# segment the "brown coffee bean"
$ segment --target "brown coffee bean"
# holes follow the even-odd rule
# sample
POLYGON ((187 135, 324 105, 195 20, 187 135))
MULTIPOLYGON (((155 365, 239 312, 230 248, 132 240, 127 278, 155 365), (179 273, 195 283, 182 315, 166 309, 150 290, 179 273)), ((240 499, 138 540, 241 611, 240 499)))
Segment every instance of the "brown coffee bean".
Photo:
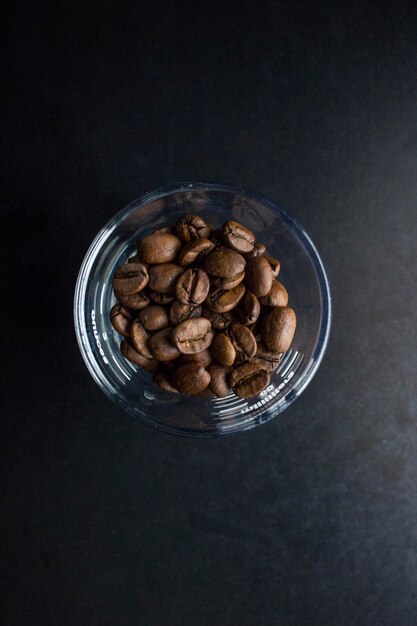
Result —
POLYGON ((181 365, 173 371, 172 378, 173 385, 180 393, 191 394, 196 394, 207 388, 210 383, 211 377, 208 371, 203 367, 197 363, 191 363, 186 363, 181 365))
POLYGON ((180 358, 181 363, 192 362, 197 362, 201 365, 206 368, 212 362, 213 358, 211 353, 209 349, 205 349, 200 352, 192 354, 183 354, 180 358))
POLYGON ((111 308, 110 313, 110 319, 113 326, 116 331, 122 335, 126 337, 130 337, 130 333, 131 323, 133 318, 131 312, 125 307, 119 303, 117 303, 111 308))
POLYGON ((174 301, 175 297, 175 293, 161 293, 154 290, 148 289, 147 294, 152 302, 156 304, 162 305, 169 304, 174 301))
POLYGON ((225 313, 231 310, 239 303, 245 292, 245 288, 242 283, 233 289, 227 290, 217 289, 210 294, 207 299, 206 302, 209 308, 216 313, 225 313))
POLYGON ((148 284, 149 288, 158 292, 166 294, 171 293, 175 291, 175 284, 177 279, 183 272, 183 268, 173 263, 163 263, 161 264, 156 264, 151 266, 148 271, 149 277, 149 282, 148 284))
POLYGON ((212 327, 215 329, 222 330, 228 327, 232 321, 232 315, 230 312, 222 313, 217 313, 213 311, 204 303, 203 310, 203 316, 207 318, 211 323, 212 327))
POLYGON ((214 395, 220 398, 226 397, 229 393, 231 388, 228 379, 228 375, 230 371, 230 368, 215 364, 211 364, 208 368, 211 378, 210 384, 210 388, 214 395))
POLYGON ((143 356, 136 351, 127 341, 122 341, 120 345, 120 350, 122 354, 126 359, 135 364, 143 368, 147 371, 151 373, 155 371, 158 365, 157 361, 154 359, 148 359, 143 356))
POLYGON ((165 308, 159 305, 151 305, 139 312, 138 318, 144 328, 148 331, 155 331, 160 330, 167 327, 169 324, 168 316, 165 308))
POLYGON ((231 278, 236 276, 245 270, 246 262, 244 257, 235 251, 224 249, 216 249, 205 258, 204 264, 204 268, 210 275, 223 278, 231 278))
POLYGON ((240 323, 247 325, 254 324, 258 318, 260 314, 261 307, 260 306, 260 302, 256 296, 250 291, 246 290, 245 293, 236 310, 236 314, 239 319, 240 323))
POLYGON ((174 260, 181 248, 181 242, 178 237, 169 233, 155 233, 147 236, 138 242, 138 253, 145 263, 153 264, 166 263, 174 260))
POLYGON ((148 341, 148 346, 155 359, 165 362, 171 361, 179 357, 180 353, 172 343, 171 338, 172 328, 166 328, 155 333, 148 341))
POLYGON ((249 252, 253 249, 255 240, 255 235, 247 228, 238 222, 234 221, 227 221, 222 228, 223 241, 231 248, 239 252, 245 253, 249 252))
POLYGON ((178 220, 175 227, 177 235, 182 241, 187 242, 193 239, 199 239, 208 238, 210 234, 210 228, 205 220, 200 215, 185 215, 178 220))
POLYGON ((261 328, 261 332, 262 340, 268 349, 276 353, 285 353, 289 348, 292 342, 296 328, 296 315, 293 309, 288 307, 274 307, 266 316, 263 320, 261 328))
POLYGON ((149 335, 139 320, 140 319, 135 319, 132 323, 130 331, 131 340, 134 347, 140 354, 146 358, 150 359, 154 356, 149 349, 148 344, 149 335))
POLYGON ((208 294, 210 286, 210 281, 208 276, 204 270, 195 268, 189 268, 183 272, 183 274, 177 279, 175 290, 177 300, 185 304, 190 304, 194 306, 202 303, 206 298, 208 294))
POLYGON ((210 351, 214 359, 221 365, 226 367, 230 367, 234 363, 236 355, 235 349, 230 339, 225 333, 220 333, 215 336, 211 346, 210 351))
POLYGON ((243 398, 249 398, 258 394, 267 387, 270 381, 270 375, 261 363, 253 361, 242 364, 233 370, 229 377, 229 382, 235 394, 243 398))
POLYGON ((178 393, 178 391, 173 385, 171 381, 171 376, 169 371, 165 368, 159 370, 154 373, 153 377, 153 381, 163 390, 172 393, 178 393))
POLYGON ((121 294, 115 290, 115 295, 121 304, 132 310, 140 310, 144 308, 150 304, 150 301, 143 291, 132 294, 126 295, 121 294))
POLYGON ((276 278, 276 277, 279 273, 280 269, 280 262, 276 259, 268 255, 264 255, 264 258, 267 259, 267 260, 270 265, 273 277, 276 278))
POLYGON ((273 279, 271 267, 270 265, 264 256, 259 256, 247 259, 244 282, 246 287, 250 291, 256 296, 263 296, 269 293, 273 279))
POLYGON ((255 242, 254 245, 253 249, 248 253, 247 252, 247 256, 252 257, 261 256, 265 253, 266 249, 265 245, 261 243, 255 242))
POLYGON ((259 301, 262 305, 274 307, 279 306, 287 307, 288 301, 288 294, 284 286, 278 280, 273 280, 270 291, 267 295, 260 297, 259 301))
POLYGON ((245 325, 235 322, 233 322, 227 330, 227 334, 236 352, 235 363, 239 363, 247 361, 255 355, 257 347, 256 340, 251 331, 245 325))
POLYGON ((214 249, 214 243, 208 239, 193 239, 184 246, 181 251, 178 258, 179 265, 186 266, 191 264, 200 262, 204 257, 214 249))
POLYGON ((173 325, 177 325, 187 319, 192 319, 202 316, 202 306, 200 305, 195 306, 187 304, 174 300, 170 308, 169 313, 169 318, 173 325))
POLYGON ((267 371, 274 371, 278 366, 282 358, 282 354, 273 352, 269 350, 262 342, 257 342, 257 351, 253 359, 255 361, 260 362, 264 366, 267 371))
POLYGON ((146 285, 149 279, 148 273, 146 267, 141 263, 128 263, 121 266, 116 270, 112 283, 113 289, 123 295, 127 295, 141 291, 146 285))
POLYGON ((231 278, 227 278, 213 277, 211 281, 211 284, 220 289, 229 290, 227 289, 232 289, 238 285, 243 281, 245 274, 243 271, 236 276, 231 278))
POLYGON ((213 339, 210 321, 203 317, 199 318, 186 320, 173 329, 171 339, 174 346, 183 354, 191 354, 199 352, 209 347, 213 339))

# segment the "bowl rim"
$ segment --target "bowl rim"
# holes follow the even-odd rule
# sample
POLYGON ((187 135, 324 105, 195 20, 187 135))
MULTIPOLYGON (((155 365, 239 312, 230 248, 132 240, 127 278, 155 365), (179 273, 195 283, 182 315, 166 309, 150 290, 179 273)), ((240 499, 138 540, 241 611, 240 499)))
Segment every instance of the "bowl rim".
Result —
MULTIPOLYGON (((315 268, 320 286, 322 306, 322 320, 311 365, 302 384, 295 390, 290 390, 284 398, 285 402, 276 412, 270 411, 266 420, 259 419, 252 423, 243 425, 229 432, 213 432, 205 429, 195 430, 165 425, 144 419, 140 416, 135 415, 141 422, 160 430, 171 433, 194 437, 211 437, 222 436, 250 429, 273 419, 299 397, 314 377, 322 361, 328 344, 332 319, 332 298, 328 278, 321 258, 313 242, 299 221, 263 195, 244 186, 224 183, 181 181, 164 186, 135 198, 116 213, 99 231, 87 250, 80 267, 76 282, 73 304, 73 314, 76 337, 81 354, 89 372, 96 383, 107 396, 114 401, 118 399, 110 387, 107 379, 103 374, 101 368, 96 367, 96 361, 88 339, 86 328, 85 311, 83 306, 88 282, 87 279, 98 250, 103 240, 111 234, 111 230, 127 215, 134 209, 138 209, 142 205, 174 192, 185 192, 197 188, 212 191, 240 193, 251 199, 262 201, 274 212, 279 214, 281 218, 295 229, 305 245, 315 268)), ((100 350, 100 339, 96 337, 96 347, 100 350)), ((120 406, 127 410, 124 402, 119 401, 120 406)))

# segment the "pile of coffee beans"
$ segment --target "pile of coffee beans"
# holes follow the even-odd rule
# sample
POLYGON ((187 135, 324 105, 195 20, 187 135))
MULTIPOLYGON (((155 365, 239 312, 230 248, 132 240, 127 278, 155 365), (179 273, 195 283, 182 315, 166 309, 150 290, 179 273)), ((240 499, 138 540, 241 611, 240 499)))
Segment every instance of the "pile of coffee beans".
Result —
POLYGON ((271 373, 278 367, 282 355, 290 348, 296 326, 296 314, 288 305, 287 289, 276 279, 281 267, 279 261, 269 256, 263 244, 256 242, 254 234, 243 225, 230 220, 215 230, 199 215, 185 215, 172 227, 161 228, 137 241, 137 254, 116 270, 112 285, 118 302, 110 311, 111 325, 125 338, 119 346, 124 357, 152 374, 154 382, 166 391, 208 397, 226 397, 231 390, 240 397, 249 398, 259 393, 269 385, 271 373))

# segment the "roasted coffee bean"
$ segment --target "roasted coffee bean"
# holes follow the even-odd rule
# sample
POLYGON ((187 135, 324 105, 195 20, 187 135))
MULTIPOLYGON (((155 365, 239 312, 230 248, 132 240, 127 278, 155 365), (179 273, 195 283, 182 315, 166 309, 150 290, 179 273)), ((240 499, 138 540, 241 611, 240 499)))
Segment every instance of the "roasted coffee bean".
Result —
POLYGON ((182 241, 187 242, 193 239, 199 239, 208 238, 210 234, 210 229, 206 221, 200 215, 185 215, 178 220, 175 227, 177 235, 182 241))
POLYGON ((174 300, 170 308, 169 313, 169 318, 173 325, 177 325, 187 319, 191 319, 202 316, 202 306, 200 305, 195 306, 187 304, 174 300))
POLYGON ((206 298, 208 294, 210 286, 210 281, 208 276, 204 270, 195 268, 189 268, 183 272, 183 274, 177 279, 175 290, 177 300, 185 304, 190 304, 194 306, 202 303, 206 298))
POLYGON ((245 270, 246 262, 244 257, 235 251, 224 249, 216 249, 205 258, 204 264, 204 268, 210 275, 223 278, 231 278, 236 276, 245 270))
POLYGON ((156 304, 162 305, 169 304, 174 301, 175 297, 175 293, 161 293, 154 290, 148 289, 147 294, 152 302, 156 304))
POLYGON ((206 303, 211 310, 217 313, 225 313, 231 310, 239 303, 245 292, 245 288, 242 283, 233 289, 227 290, 218 289, 212 292, 207 298, 206 303))
POLYGON ((180 353, 172 343, 171 338, 172 328, 168 327, 155 333, 148 341, 148 346, 155 359, 164 362, 171 361, 179 357, 180 353))
POLYGON ((245 274, 243 271, 236 276, 231 278, 227 278, 213 277, 211 281, 211 284, 220 289, 229 290, 227 289, 232 289, 238 285, 243 281, 245 274))
POLYGON ((221 365, 226 367, 230 367, 234 363, 236 355, 236 351, 232 342, 228 336, 223 333, 218 333, 215 337, 210 348, 210 351, 214 359, 221 365))
POLYGON ((146 267, 141 263, 128 263, 121 266, 116 270, 113 280, 112 285, 115 291, 116 291, 123 295, 127 295, 141 291, 146 285, 149 279, 148 273, 146 267))
POLYGON ((229 382, 235 394, 243 398, 249 398, 258 394, 267 387, 270 381, 270 375, 263 365, 255 361, 251 361, 243 364, 233 370, 229 377, 229 382))
POLYGON ((262 342, 257 342, 257 351, 255 355, 253 360, 259 362, 269 371, 274 371, 278 366, 280 362, 282 357, 282 353, 276 353, 269 350, 262 342))
POLYGON ((111 308, 110 315, 110 319, 113 326, 116 331, 122 335, 126 337, 130 337, 130 331, 132 320, 132 315, 130 311, 125 307, 119 303, 117 303, 111 308))
POLYGON ((213 311, 204 303, 203 310, 203 316, 210 320, 211 324, 213 328, 218 330, 222 330, 228 327, 232 321, 232 315, 230 312, 222 313, 217 313, 213 311))
POLYGON ((203 317, 199 318, 186 320, 173 329, 171 339, 174 346, 183 354, 191 354, 200 352, 210 346, 213 339, 210 321, 203 317))
POLYGON ((208 368, 211 378, 210 385, 210 389, 214 394, 216 396, 221 398, 226 397, 229 393, 231 388, 228 379, 228 375, 230 371, 230 368, 215 364, 211 364, 208 368))
POLYGON ((255 235, 247 228, 238 222, 234 221, 227 221, 222 228, 223 241, 231 248, 239 252, 245 253, 249 252, 253 249, 255 240, 255 235))
POLYGON ((263 296, 269 293, 273 279, 271 267, 270 265, 264 256, 258 256, 258 257, 247 258, 247 265, 246 265, 244 282, 247 289, 252 292, 256 296, 263 296))
POLYGON ((280 262, 276 259, 268 255, 264 255, 264 257, 268 262, 271 268, 272 274, 275 279, 278 274, 279 274, 280 268, 280 262))
POLYGON ((247 256, 252 257, 261 256, 265 253, 266 249, 265 245, 261 243, 255 242, 254 245, 253 249, 248 253, 247 252, 247 256))
POLYGON ((183 354, 180 358, 181 363, 192 362, 198 363, 206 368, 212 362, 213 358, 211 353, 209 349, 205 349, 200 352, 192 354, 183 354))
POLYGON ((148 269, 149 279, 148 287, 151 289, 161 293, 167 294, 175 291, 175 284, 177 279, 183 272, 183 268, 173 263, 154 264, 148 269))
POLYGON ((150 359, 146 358, 135 350, 133 346, 126 341, 122 341, 120 345, 120 350, 123 356, 128 360, 133 363, 142 367, 147 371, 151 373, 155 372, 158 366, 158 364, 156 360, 152 358, 150 359))
POLYGON ((255 355, 257 347, 256 340, 251 331, 245 325, 235 322, 233 322, 227 330, 227 334, 236 352, 235 363, 241 363, 250 360, 255 355))
POLYGON ((171 381, 171 376, 169 371, 165 368, 159 370, 155 372, 153 376, 153 380, 162 390, 173 393, 178 393, 178 391, 173 385, 171 381))
POLYGON ((270 291, 267 295, 260 297, 259 301, 261 305, 274 307, 279 306, 287 306, 288 302, 288 294, 284 286, 278 280, 273 280, 270 291))
POLYGON ((276 353, 285 353, 289 348, 292 342, 296 328, 296 315, 293 309, 288 307, 274 307, 266 316, 263 320, 261 330, 262 341, 268 349, 276 353))
POLYGON ((150 300, 143 291, 132 294, 126 295, 121 294, 115 290, 115 295, 121 304, 130 309, 135 310, 140 310, 144 308, 150 304, 150 300))
POLYGON ((167 327, 169 324, 168 316, 165 308, 159 305, 151 305, 139 312, 138 318, 144 328, 148 331, 155 331, 160 330, 167 327))
POLYGON ((181 251, 179 255, 178 260, 180 266, 186 266, 191 264, 200 262, 204 257, 214 249, 214 243, 208 239, 193 239, 184 246, 181 251))
POLYGON ((250 291, 246 290, 245 293, 236 310, 236 314, 242 324, 247 325, 254 324, 258 318, 260 314, 261 307, 260 306, 260 302, 256 296, 250 291))
POLYGON ((180 393, 191 394, 196 394, 207 388, 210 383, 211 377, 208 371, 203 367, 200 364, 191 362, 192 363, 186 363, 181 365, 173 371, 172 378, 173 385, 180 393))
POLYGON ((145 263, 154 264, 170 262, 174 260, 181 248, 181 242, 178 237, 169 233, 153 233, 138 241, 138 253, 145 263))
POLYGON ((140 354, 146 358, 150 359, 154 356, 149 349, 148 344, 149 335, 146 330, 138 319, 134 319, 132 323, 130 331, 131 340, 134 347, 140 354))

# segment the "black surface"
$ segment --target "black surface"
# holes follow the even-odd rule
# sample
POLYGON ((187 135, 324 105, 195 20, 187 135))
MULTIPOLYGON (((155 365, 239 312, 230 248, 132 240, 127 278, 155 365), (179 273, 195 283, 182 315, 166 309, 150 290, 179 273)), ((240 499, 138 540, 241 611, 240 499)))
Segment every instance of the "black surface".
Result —
POLYGON ((7 229, 3 250, 3 345, 1 365, 3 416, 3 624, 152 626, 415 625, 417 611, 416 244, 417 150, 417 14, 414 3, 285 3, 270 1, 261 3, 237 2, 234 9, 197 3, 120 2, 19 3, 7 10, 3 42, 7 42, 3 124, 5 177, 1 196, 7 229), (86 249, 100 227, 127 202, 146 191, 180 179, 239 183, 265 194, 299 218, 319 248, 328 271, 334 299, 334 322, 329 348, 319 372, 302 397, 279 418, 246 434, 215 440, 191 440, 158 433, 126 416, 102 394, 87 372, 75 343, 71 306, 76 275, 86 249))

